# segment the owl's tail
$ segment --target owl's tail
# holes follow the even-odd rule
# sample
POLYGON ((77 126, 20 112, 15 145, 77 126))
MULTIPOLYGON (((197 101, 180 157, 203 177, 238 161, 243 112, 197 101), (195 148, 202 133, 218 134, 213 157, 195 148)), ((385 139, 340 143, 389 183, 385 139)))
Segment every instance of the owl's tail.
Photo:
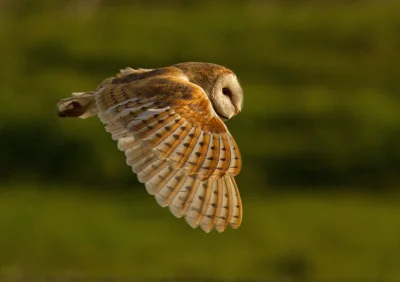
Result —
POLYGON ((73 93, 72 92, 72 96, 61 100, 57 105, 57 112, 59 117, 78 117, 84 119, 98 114, 98 111, 93 93, 94 92, 77 92, 73 93))

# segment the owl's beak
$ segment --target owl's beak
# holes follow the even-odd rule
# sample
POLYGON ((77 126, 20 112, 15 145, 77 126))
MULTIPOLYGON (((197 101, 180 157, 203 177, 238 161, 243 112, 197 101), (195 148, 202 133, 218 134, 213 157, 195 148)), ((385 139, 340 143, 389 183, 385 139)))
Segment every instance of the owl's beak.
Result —
POLYGON ((234 104, 235 114, 236 115, 241 111, 241 107, 240 109, 236 104, 234 104))
POLYGON ((230 118, 223 116, 217 113, 218 117, 223 121, 226 121, 230 119, 230 118))

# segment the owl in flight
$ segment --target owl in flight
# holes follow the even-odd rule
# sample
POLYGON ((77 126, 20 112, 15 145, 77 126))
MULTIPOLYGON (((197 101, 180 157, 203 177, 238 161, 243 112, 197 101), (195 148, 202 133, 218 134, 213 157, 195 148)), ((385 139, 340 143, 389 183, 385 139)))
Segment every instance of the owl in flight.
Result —
POLYGON ((58 115, 62 117, 78 117, 84 119, 96 114, 105 125, 105 128, 118 143, 118 148, 126 154, 126 162, 137 175, 139 181, 144 184, 149 194, 154 195, 158 204, 169 209, 177 218, 184 217, 189 225, 194 228, 199 226, 208 234, 214 227, 219 232, 223 232, 229 224, 234 230, 240 226, 242 219, 242 203, 234 177, 240 172, 242 163, 239 148, 223 121, 230 119, 241 111, 243 99, 242 89, 234 73, 227 68, 216 64, 195 62, 186 62, 156 69, 138 69, 126 68, 114 77, 105 79, 94 91, 72 93, 72 97, 61 100, 57 105, 58 115))

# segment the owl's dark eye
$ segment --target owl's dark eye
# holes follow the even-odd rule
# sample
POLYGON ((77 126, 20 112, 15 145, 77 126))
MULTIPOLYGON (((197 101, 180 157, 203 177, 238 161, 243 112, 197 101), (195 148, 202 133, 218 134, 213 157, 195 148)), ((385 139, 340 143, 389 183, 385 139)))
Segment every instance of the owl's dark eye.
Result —
POLYGON ((232 93, 229 88, 223 88, 222 91, 223 94, 229 97, 232 97, 232 93))

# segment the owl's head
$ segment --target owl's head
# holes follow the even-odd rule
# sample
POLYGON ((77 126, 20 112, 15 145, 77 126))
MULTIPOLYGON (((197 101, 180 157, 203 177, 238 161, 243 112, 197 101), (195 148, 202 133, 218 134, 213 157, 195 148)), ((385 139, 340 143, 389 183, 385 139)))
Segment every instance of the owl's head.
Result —
POLYGON ((243 92, 239 82, 235 74, 230 69, 216 64, 195 62, 188 62, 174 65, 182 70, 191 82, 196 84, 204 90, 208 97, 215 111, 221 119, 228 120, 240 112, 243 104, 243 92))
POLYGON ((243 92, 241 87, 236 76, 233 72, 224 72, 216 78, 208 94, 214 109, 221 119, 228 120, 240 112, 242 108, 243 102, 243 92))

